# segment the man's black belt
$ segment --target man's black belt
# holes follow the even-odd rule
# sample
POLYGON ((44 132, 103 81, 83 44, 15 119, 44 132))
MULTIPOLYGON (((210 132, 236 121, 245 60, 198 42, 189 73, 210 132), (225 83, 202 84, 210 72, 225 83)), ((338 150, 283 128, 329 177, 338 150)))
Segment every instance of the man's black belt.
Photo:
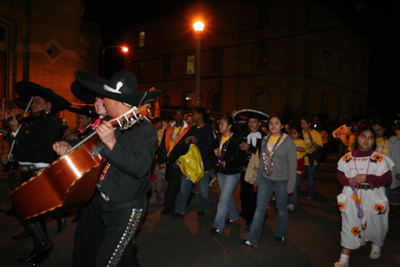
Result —
POLYGON ((35 165, 19 165, 19 170, 22 172, 24 172, 36 170, 43 169, 43 168, 38 167, 35 165))

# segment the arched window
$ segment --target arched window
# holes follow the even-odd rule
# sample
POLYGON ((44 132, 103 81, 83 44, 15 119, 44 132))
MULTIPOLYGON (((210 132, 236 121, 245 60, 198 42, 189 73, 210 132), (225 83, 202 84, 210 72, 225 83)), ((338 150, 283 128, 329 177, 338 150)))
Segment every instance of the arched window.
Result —
POLYGON ((218 112, 222 111, 221 110, 220 99, 220 93, 218 92, 216 92, 212 94, 210 103, 210 107, 211 111, 218 112))
POLYGON ((268 98, 266 93, 260 92, 256 97, 256 110, 263 111, 261 112, 267 113, 268 103, 268 98))
POLYGON ((268 69, 269 59, 269 50, 267 44, 260 44, 257 49, 257 69, 260 70, 264 70, 268 69))
POLYGON ((193 92, 189 91, 185 91, 182 96, 182 98, 181 103, 183 107, 187 108, 191 108, 192 106, 192 101, 194 101, 193 96, 194 98, 194 96, 193 92))
POLYGON ((162 97, 161 106, 166 107, 170 106, 170 96, 166 94, 165 93, 162 97))
POLYGON ((303 93, 301 97, 301 110, 305 111, 308 110, 308 97, 307 93, 303 93))
POLYGON ((337 118, 340 118, 342 115, 342 99, 340 97, 337 99, 336 106, 337 114, 337 118))
POLYGON ((328 107, 328 102, 326 94, 323 94, 322 98, 321 96, 320 111, 322 113, 327 113, 328 107))
POLYGON ((311 45, 309 41, 306 41, 304 45, 304 71, 309 71, 311 70, 311 66, 312 52, 311 45))

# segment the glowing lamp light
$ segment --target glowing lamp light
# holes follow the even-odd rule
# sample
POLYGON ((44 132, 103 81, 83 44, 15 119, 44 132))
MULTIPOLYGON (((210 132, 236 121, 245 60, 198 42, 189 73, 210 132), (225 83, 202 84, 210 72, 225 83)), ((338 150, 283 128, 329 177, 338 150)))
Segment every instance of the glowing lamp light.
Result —
POLYGON ((124 47, 126 46, 122 47, 122 51, 125 53, 129 51, 128 47, 124 47))
POLYGON ((204 27, 204 24, 201 22, 197 22, 193 24, 195 32, 196 31, 203 31, 204 27))

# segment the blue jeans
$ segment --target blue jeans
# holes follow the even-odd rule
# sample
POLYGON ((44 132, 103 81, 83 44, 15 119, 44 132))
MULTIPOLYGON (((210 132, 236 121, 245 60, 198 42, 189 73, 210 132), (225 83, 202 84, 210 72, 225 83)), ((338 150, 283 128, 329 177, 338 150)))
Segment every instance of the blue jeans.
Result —
POLYGON ((261 178, 257 194, 257 206, 255 214, 251 225, 250 232, 246 235, 245 239, 250 241, 254 247, 258 247, 263 225, 264 223, 264 219, 272 193, 275 192, 276 204, 278 212, 278 217, 277 226, 275 230, 275 237, 286 237, 288 230, 288 223, 289 223, 287 207, 287 185, 288 181, 276 181, 264 178, 261 178))
MULTIPOLYGON (((310 197, 314 197, 315 195, 315 177, 315 173, 318 167, 318 165, 310 166, 305 165, 307 180, 307 188, 308 196, 310 197)), ((303 178, 303 177, 301 177, 300 186, 303 178)))
POLYGON ((223 230, 225 226, 225 221, 227 213, 229 213, 229 220, 236 220, 239 216, 232 195, 233 191, 237 185, 240 177, 240 173, 229 175, 218 173, 217 176, 220 189, 221 193, 218 205, 217 212, 215 219, 214 218, 213 226, 219 230, 223 230))
MULTIPOLYGON (((191 190, 193 186, 193 182, 186 177, 187 176, 182 176, 182 178, 179 195, 175 208, 175 212, 179 213, 180 214, 185 215, 185 210, 186 206, 189 196, 191 190)), ((209 172, 205 172, 203 178, 199 181, 197 183, 199 194, 199 204, 198 211, 205 212, 206 212, 208 200, 208 194, 209 176, 209 172)))
POLYGON ((296 207, 298 203, 297 202, 297 198, 299 194, 300 190, 301 183, 303 178, 301 174, 297 173, 296 176, 296 187, 292 194, 288 196, 288 204, 290 204, 296 207))

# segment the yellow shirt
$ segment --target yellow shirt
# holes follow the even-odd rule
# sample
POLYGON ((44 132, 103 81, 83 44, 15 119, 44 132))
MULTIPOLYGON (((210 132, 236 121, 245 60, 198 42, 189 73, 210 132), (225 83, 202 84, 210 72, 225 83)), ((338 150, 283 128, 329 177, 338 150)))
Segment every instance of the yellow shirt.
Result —
MULTIPOLYGON (((306 144, 304 140, 299 138, 297 139, 294 140, 294 141, 296 148, 300 147, 306 149, 306 144)), ((297 159, 302 159, 305 155, 306 152, 305 151, 303 152, 296 151, 297 153, 297 159)))
POLYGON ((277 136, 275 137, 271 135, 268 140, 268 142, 267 146, 269 151, 271 151, 273 148, 279 137, 280 136, 277 136))
POLYGON ((328 133, 324 130, 323 129, 320 133, 322 141, 323 145, 324 144, 328 143, 329 139, 328 141, 328 133))
MULTIPOLYGON (((168 157, 173 148, 175 143, 175 139, 180 136, 177 136, 178 132, 179 134, 180 127, 175 127, 174 130, 173 134, 173 138, 170 141, 169 147, 169 151, 168 151, 167 155, 168 157)), ((165 137, 168 138, 170 137, 165 137)))
POLYGON ((398 139, 399 138, 400 140, 400 130, 395 130, 395 133, 398 139))
POLYGON ((376 142, 377 148, 376 146, 376 151, 383 154, 387 156, 389 156, 389 140, 387 139, 382 138, 384 137, 378 137, 380 138, 376 138, 376 142))
POLYGON ((230 139, 230 138, 233 134, 232 132, 231 135, 227 137, 221 136, 220 149, 222 149, 223 144, 230 139))
MULTIPOLYGON (((306 144, 306 153, 310 153, 310 154, 316 151, 316 147, 312 144, 310 139, 308 133, 304 131, 302 131, 303 137, 306 144)), ((314 130, 311 130, 310 132, 313 142, 320 146, 323 146, 321 136, 318 131, 314 130)), ((304 157, 304 165, 310 166, 310 164, 308 160, 308 157, 304 157)), ((314 165, 317 165, 317 163, 315 160, 314 165)))
POLYGON ((161 141, 163 136, 164 130, 160 129, 157 131, 158 139, 158 145, 160 145, 161 141))

